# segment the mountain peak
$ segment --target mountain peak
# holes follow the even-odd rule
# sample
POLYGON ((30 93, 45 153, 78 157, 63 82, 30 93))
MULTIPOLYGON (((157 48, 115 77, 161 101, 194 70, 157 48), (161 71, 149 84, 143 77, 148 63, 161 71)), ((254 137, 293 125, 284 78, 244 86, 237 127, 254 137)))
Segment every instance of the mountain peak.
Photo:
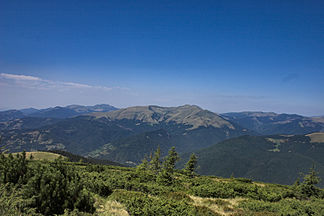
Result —
POLYGON ((122 109, 106 113, 100 113, 90 114, 100 118, 104 117, 111 120, 119 120, 124 119, 140 121, 153 124, 163 123, 175 123, 180 124, 189 125, 192 127, 189 129, 195 129, 201 127, 207 127, 212 126, 217 128, 226 127, 233 129, 235 128, 232 124, 213 112, 203 109, 195 105, 186 105, 175 107, 163 107, 152 105, 148 106, 136 106, 122 109))

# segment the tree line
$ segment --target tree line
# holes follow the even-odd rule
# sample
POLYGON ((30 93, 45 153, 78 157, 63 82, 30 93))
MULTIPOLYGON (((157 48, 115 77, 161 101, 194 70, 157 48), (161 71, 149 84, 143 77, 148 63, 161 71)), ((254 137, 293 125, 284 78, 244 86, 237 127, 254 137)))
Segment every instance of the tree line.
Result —
MULTIPOLYGON (((161 159, 161 150, 159 146, 151 157, 149 162, 147 157, 144 157, 141 164, 137 166, 136 172, 140 175, 148 175, 150 171, 150 173, 156 176, 156 181, 164 185, 171 185, 174 181, 174 177, 173 175, 175 171, 176 163, 180 158, 178 153, 175 151, 175 147, 173 147, 168 151, 168 155, 161 159)), ((197 163, 197 156, 193 153, 182 171, 182 173, 192 178, 196 175, 195 171, 197 163)))

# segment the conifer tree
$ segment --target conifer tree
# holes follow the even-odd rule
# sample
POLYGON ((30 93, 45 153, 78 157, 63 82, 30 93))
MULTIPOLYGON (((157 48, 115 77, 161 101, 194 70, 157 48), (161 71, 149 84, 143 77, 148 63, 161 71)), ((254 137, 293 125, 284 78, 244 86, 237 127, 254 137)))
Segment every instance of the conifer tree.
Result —
POLYGON ((173 176, 172 176, 174 172, 176 162, 180 159, 179 158, 178 154, 175 150, 175 147, 172 147, 169 151, 167 156, 166 156, 164 161, 163 164, 163 168, 159 174, 157 178, 158 182, 162 183, 166 185, 169 185, 173 183, 173 176))
POLYGON ((196 174, 194 172, 196 167, 197 161, 197 156, 193 153, 192 153, 189 160, 188 161, 185 166, 184 170, 183 170, 186 175, 190 177, 192 177, 196 174))
POLYGON ((150 172, 150 165, 148 161, 146 154, 141 164, 139 164, 136 168, 136 173, 140 180, 141 181, 145 182, 148 181, 155 179, 156 179, 156 173, 154 173, 150 172))
POLYGON ((315 185, 319 183, 320 182, 320 178, 318 176, 318 172, 316 172, 315 167, 315 165, 313 164, 308 174, 304 176, 304 182, 302 183, 309 185, 315 185))
POLYGON ((169 151, 167 156, 163 164, 163 168, 168 172, 171 174, 173 174, 175 167, 176 162, 179 160, 179 156, 177 152, 175 151, 175 147, 172 147, 169 151))
POLYGON ((302 183, 299 188, 300 188, 300 193, 307 197, 316 196, 318 196, 320 190, 318 187, 314 186, 320 182, 320 178, 318 176, 318 172, 316 172, 314 163, 310 169, 309 173, 305 175, 302 183))
POLYGON ((150 166, 151 170, 157 174, 160 171, 161 167, 161 159, 160 161, 161 153, 160 147, 159 145, 151 161, 150 162, 150 166))
POLYGON ((142 161, 142 163, 137 166, 136 171, 139 172, 143 171, 148 170, 149 166, 149 163, 147 159, 147 156, 145 155, 142 161))

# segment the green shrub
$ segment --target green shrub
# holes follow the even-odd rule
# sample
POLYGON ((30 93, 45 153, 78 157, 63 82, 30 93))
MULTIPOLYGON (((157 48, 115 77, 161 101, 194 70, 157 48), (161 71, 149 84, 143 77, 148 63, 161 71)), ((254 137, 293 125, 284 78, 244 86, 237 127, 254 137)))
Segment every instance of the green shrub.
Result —
POLYGON ((216 183, 210 184, 204 185, 204 184, 197 186, 191 188, 191 193, 196 196, 204 197, 223 198, 231 198, 235 197, 235 192, 233 188, 228 184, 218 183, 214 182, 216 183))
POLYGON ((101 172, 105 171, 105 169, 103 165, 95 165, 89 164, 86 166, 86 170, 89 172, 101 172))
POLYGON ((183 192, 166 192, 161 194, 164 198, 169 199, 171 199, 179 201, 183 201, 188 202, 188 203, 193 201, 190 197, 190 196, 183 192))
POLYGON ((35 208, 31 208, 29 207, 31 200, 29 199, 23 199, 22 196, 23 194, 21 188, 19 188, 15 185, 11 183, 6 183, 8 184, 0 184, 0 215, 38 215, 35 208))
POLYGON ((198 216, 222 216, 219 214, 214 212, 208 208, 204 206, 195 206, 195 215, 198 216))
POLYGON ((254 200, 248 200, 242 201, 239 205, 240 208, 246 209, 255 212, 270 212, 277 213, 283 216, 301 216, 316 215, 318 216, 323 215, 324 211, 324 204, 322 200, 302 201, 294 199, 283 199, 285 200, 281 200, 278 202, 270 202, 254 200))
POLYGON ((83 180, 85 188, 89 189, 88 190, 101 196, 107 196, 111 194, 112 192, 112 188, 108 181, 103 180, 105 179, 102 175, 97 173, 98 172, 92 172, 87 175, 83 175, 83 180))
POLYGON ((230 202, 220 199, 206 199, 202 201, 204 202, 203 203, 210 205, 226 206, 231 204, 230 203, 230 202))
POLYGON ((87 190, 85 190, 78 174, 69 167, 65 165, 60 161, 47 165, 38 163, 29 170, 29 179, 27 183, 23 188, 24 190, 23 199, 32 199, 31 208, 35 208, 39 212, 46 215, 63 214, 65 209, 71 209, 69 210, 77 209, 81 211, 93 213, 95 209, 93 205, 94 201, 87 190))
POLYGON ((185 201, 179 201, 171 199, 166 199, 162 197, 155 197, 139 192, 128 191, 122 190, 117 190, 111 195, 111 199, 113 199, 124 204, 126 207, 130 215, 141 215, 145 216, 160 215, 195 215, 196 209, 185 201))
POLYGON ((9 183, 13 183, 15 184, 19 182, 20 183, 24 183, 25 179, 25 176, 27 172, 27 166, 26 153, 24 152, 21 154, 16 154, 15 158, 11 153, 7 156, 3 155, 5 154, 0 154, 0 183, 4 184, 9 183))
POLYGON ((247 183, 252 183, 252 179, 244 178, 236 178, 234 179, 240 182, 247 183))

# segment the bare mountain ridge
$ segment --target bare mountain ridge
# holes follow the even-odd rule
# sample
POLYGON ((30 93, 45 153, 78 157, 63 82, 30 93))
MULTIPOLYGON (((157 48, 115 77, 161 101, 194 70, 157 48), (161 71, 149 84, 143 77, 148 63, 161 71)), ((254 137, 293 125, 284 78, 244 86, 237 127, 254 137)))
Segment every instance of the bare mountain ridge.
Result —
POLYGON ((164 123, 173 123, 187 125, 192 127, 188 128, 191 130, 201 127, 207 127, 211 126, 217 128, 226 127, 230 129, 235 129, 234 125, 217 114, 207 110, 203 110, 203 109, 195 105, 185 105, 177 107, 166 107, 154 106, 139 106, 131 107, 110 112, 100 113, 95 113, 89 114, 98 118, 106 118, 113 121, 125 119, 139 121, 147 123, 155 124, 164 123))

